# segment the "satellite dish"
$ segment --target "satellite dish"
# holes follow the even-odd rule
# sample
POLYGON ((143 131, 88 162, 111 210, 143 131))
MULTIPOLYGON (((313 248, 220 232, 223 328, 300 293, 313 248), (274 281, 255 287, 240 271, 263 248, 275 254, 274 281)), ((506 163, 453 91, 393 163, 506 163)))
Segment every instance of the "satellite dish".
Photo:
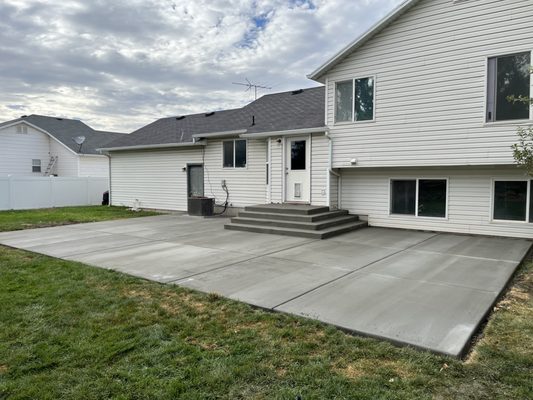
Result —
POLYGON ((81 148, 86 139, 86 137, 84 136, 76 136, 78 137, 74 137, 73 140, 75 143, 79 145, 78 152, 81 152, 81 148))
POLYGON ((85 142, 86 138, 85 136, 78 136, 72 139, 80 146, 85 142))

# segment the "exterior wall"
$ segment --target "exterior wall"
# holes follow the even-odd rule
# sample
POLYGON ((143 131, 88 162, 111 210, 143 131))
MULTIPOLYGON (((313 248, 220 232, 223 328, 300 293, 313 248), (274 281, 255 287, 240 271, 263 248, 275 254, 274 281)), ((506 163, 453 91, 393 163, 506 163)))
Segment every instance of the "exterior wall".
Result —
POLYGON ((107 156, 79 156, 79 176, 102 177, 109 177, 109 160, 107 156))
POLYGON ((111 157, 111 205, 133 206, 138 199, 140 207, 169 210, 187 211, 187 172, 182 169, 189 163, 202 163, 202 148, 192 149, 162 150, 128 152, 114 152, 111 157))
POLYGON ((328 140, 324 134, 313 134, 311 140, 311 204, 316 205, 327 205, 328 200, 327 196, 328 184, 327 180, 329 159, 329 147, 328 140))
POLYGON ((265 204, 267 191, 266 178, 267 139, 255 140, 247 139, 247 164, 246 168, 223 168, 222 146, 223 140, 219 139, 208 140, 205 148, 204 165, 204 190, 205 196, 215 198, 217 204, 223 204, 226 198, 226 194, 221 187, 221 181, 226 179, 226 184, 229 191, 229 203, 230 207, 242 207, 257 204, 265 204))
POLYGON ((283 167, 284 163, 283 160, 284 148, 282 139, 277 137, 273 137, 270 142, 271 148, 271 163, 270 167, 271 171, 270 176, 270 203, 283 203, 283 173, 284 175, 283 167), (282 140, 278 144, 278 139, 282 140))
POLYGON ((409 169, 390 168, 374 169, 343 169, 342 174, 342 207, 354 214, 368 216, 369 225, 375 226, 475 234, 533 238, 533 223, 517 222, 492 222, 492 182, 493 178, 504 179, 522 179, 526 176, 515 167, 503 167, 464 167, 409 169), (448 219, 393 215, 389 214, 389 198, 390 178, 448 178, 448 219))
POLYGON ((48 164, 50 156, 50 140, 47 135, 32 128, 27 126, 28 134, 18 134, 16 126, 13 126, 0 130, 0 175, 16 175, 39 176, 43 173, 33 173, 32 170, 32 159, 40 159, 42 171, 43 172, 48 164))
POLYGON ((327 121, 334 143, 334 167, 348 167, 353 157, 361 167, 395 166, 474 165, 513 164, 510 145, 516 142, 516 123, 485 123, 485 105, 487 57, 533 50, 533 0, 482 0, 454 2, 450 0, 423 0, 367 42, 327 73, 327 121), (375 122, 344 123, 335 125, 334 120, 334 82, 372 75, 376 77, 375 122))
MULTIPOLYGON (((64 177, 77 177, 79 173, 79 157, 75 154, 56 141, 50 138, 50 151, 51 155, 59 157, 52 172, 52 173, 64 177)), ((48 159, 43 167, 43 172, 48 164, 49 160, 48 159)))

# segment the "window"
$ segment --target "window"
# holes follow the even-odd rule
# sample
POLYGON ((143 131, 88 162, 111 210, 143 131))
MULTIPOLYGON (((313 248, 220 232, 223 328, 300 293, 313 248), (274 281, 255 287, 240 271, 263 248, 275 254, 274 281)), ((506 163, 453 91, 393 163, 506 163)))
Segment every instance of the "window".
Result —
POLYGON ((18 134, 27 134, 28 132, 28 127, 26 125, 20 124, 21 125, 17 125, 16 130, 18 134))
POLYGON ((490 58, 488 62, 487 101, 487 122, 526 119, 530 119, 530 105, 522 102, 511 103, 508 99, 509 96, 521 96, 530 97, 531 87, 531 76, 530 72, 531 62, 531 52, 526 52, 512 55, 490 58))
POLYGON ((369 121, 374 119, 375 104, 374 103, 375 80, 372 76, 348 81, 338 82, 335 87, 335 122, 369 121))
POLYGON ((291 142, 291 170, 306 170, 306 140, 297 140, 291 142))
POLYGON ((493 212, 493 220, 499 220, 512 221, 533 222, 532 214, 533 210, 533 199, 531 199, 531 189, 532 181, 494 181, 493 212), (528 198, 529 200, 529 208, 528 205, 528 198))
POLYGON ((41 160, 39 159, 33 159, 32 162, 32 172, 35 173, 41 173, 41 160))
POLYGON ((420 217, 425 217, 446 218, 447 198, 447 179, 392 179, 391 185, 390 214, 413 215, 420 217))
POLYGON ((242 168, 246 167, 247 155, 246 144, 246 140, 242 139, 238 140, 229 140, 223 142, 223 167, 228 168, 242 168))

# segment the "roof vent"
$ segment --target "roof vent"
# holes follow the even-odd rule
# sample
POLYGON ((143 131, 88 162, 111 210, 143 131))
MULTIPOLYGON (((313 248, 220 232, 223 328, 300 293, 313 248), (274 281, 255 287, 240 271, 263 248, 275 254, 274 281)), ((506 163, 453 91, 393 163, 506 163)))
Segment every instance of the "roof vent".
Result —
POLYGON ((205 113, 205 117, 209 117, 215 114, 215 112, 207 112, 209 113, 205 113))
POLYGON ((184 116, 179 116, 174 119, 178 120, 182 120, 186 117, 184 116))
POLYGON ((293 95, 297 95, 303 92, 303 89, 297 89, 299 90, 295 90, 290 93, 293 95))
POLYGON ((62 118, 56 118, 56 120, 61 121, 64 119, 62 118))
POLYGON ((25 115, 23 115, 19 118, 26 118, 29 116, 25 115))

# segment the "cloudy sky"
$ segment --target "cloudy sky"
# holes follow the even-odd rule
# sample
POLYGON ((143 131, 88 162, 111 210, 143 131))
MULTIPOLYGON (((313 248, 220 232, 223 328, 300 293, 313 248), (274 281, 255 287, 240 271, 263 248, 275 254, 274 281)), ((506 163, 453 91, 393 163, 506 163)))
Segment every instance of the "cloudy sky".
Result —
POLYGON ((269 91, 260 91, 258 95, 315 86, 306 76, 398 4, 399 0, 84 0, 0 0, 0 122, 33 113, 81 119, 95 128, 130 132, 160 117, 239 107, 253 100, 253 95, 231 82, 242 82, 247 78, 254 83, 272 87, 269 91))

